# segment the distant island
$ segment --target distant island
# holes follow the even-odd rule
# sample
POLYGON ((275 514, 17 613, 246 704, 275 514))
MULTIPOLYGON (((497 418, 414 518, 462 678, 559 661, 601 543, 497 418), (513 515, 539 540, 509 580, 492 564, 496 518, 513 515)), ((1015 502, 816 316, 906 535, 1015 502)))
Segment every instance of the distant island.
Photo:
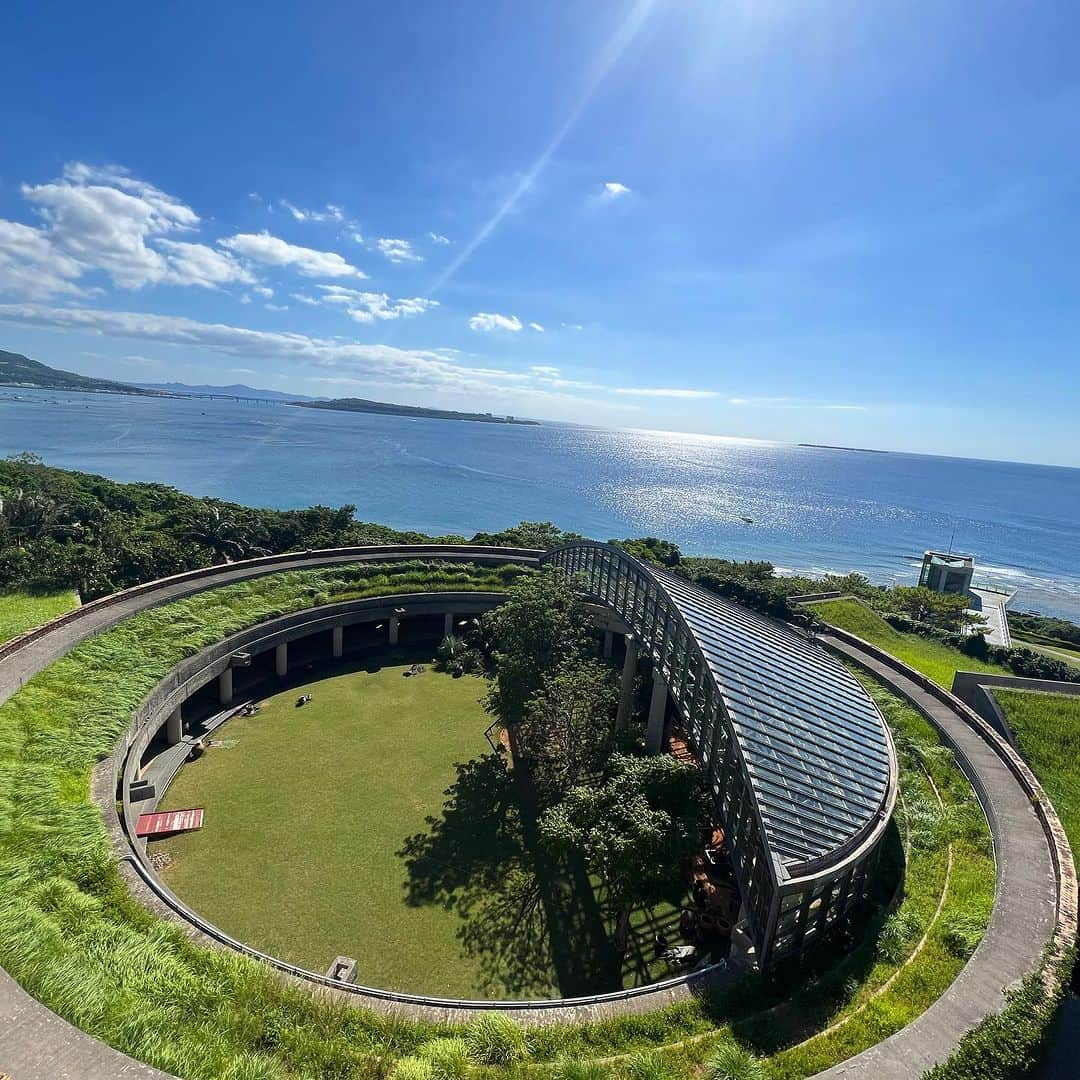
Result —
POLYGON ((54 368, 20 354, 0 350, 0 385, 4 385, 32 389, 43 389, 156 397, 169 396, 162 390, 139 387, 111 380, 90 377, 54 368))
POLYGON ((423 418, 429 418, 487 423, 537 426, 541 422, 533 420, 519 419, 513 416, 502 416, 489 413, 475 413, 387 403, 358 398, 342 398, 327 400, 293 401, 289 403, 298 407, 353 412, 374 413, 423 418))
POLYGON ((220 397, 284 402, 288 403, 327 400, 300 394, 292 394, 277 390, 254 388, 244 384, 215 385, 211 384, 188 384, 179 382, 146 383, 142 382, 134 385, 144 389, 161 391, 174 395, 211 398, 220 397))
POLYGON ((119 394, 163 398, 222 398, 261 401, 301 407, 353 412, 375 413, 410 417, 535 426, 540 422, 487 413, 474 413, 382 402, 357 398, 325 399, 273 390, 253 388, 244 384, 218 385, 195 385, 176 382, 131 384, 81 375, 55 368, 16 353, 0 351, 0 385, 32 389, 119 394))
POLYGON ((878 449, 853 447, 825 444, 803 443, 798 443, 797 446, 804 448, 828 449, 849 452, 887 454, 889 451, 878 449))

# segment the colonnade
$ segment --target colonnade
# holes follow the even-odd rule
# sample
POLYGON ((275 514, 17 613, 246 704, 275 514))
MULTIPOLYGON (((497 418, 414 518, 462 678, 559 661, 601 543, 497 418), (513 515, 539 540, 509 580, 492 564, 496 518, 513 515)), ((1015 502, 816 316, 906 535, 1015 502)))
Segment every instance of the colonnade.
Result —
MULTIPOLYGON (((218 701, 223 708, 233 704, 234 696, 233 666, 231 662, 218 676, 218 701)), ((184 729, 182 707, 178 705, 170 714, 165 725, 166 742, 170 745, 175 745, 183 739, 184 729)), ((405 608, 396 608, 390 616, 387 626, 387 645, 394 648, 399 643, 401 622, 407 612, 405 608)), ((289 671, 289 642, 281 642, 274 647, 274 664, 277 677, 286 678, 289 671)), ((344 654, 344 635, 345 625, 341 623, 331 627, 331 654, 333 659, 341 659, 344 654)), ((450 636, 454 630, 455 612, 449 611, 444 614, 443 637, 450 636)))

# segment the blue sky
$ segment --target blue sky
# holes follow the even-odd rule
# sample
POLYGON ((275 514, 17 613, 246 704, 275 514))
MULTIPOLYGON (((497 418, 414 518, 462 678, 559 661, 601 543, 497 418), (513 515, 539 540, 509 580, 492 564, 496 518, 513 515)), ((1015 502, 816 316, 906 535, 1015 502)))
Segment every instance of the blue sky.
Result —
POLYGON ((0 345, 76 371, 135 381, 238 382, 318 395, 363 396, 599 424, 869 446, 1080 465, 1076 428, 1080 290, 1080 9, 1073 3, 951 3, 623 0, 352 4, 39 5, 14 0, 0 11, 0 76, 4 122, 0 160, 0 345))

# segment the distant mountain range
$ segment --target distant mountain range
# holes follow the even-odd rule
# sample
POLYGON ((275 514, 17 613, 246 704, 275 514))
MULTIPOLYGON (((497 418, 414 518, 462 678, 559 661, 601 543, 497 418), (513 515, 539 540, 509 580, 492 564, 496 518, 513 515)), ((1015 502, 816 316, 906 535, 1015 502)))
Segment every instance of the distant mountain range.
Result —
POLYGON ((340 398, 342 399, 296 401, 292 403, 299 407, 339 411, 386 414, 418 418, 428 418, 502 424, 538 425, 540 421, 519 419, 514 417, 487 413, 475 413, 387 403, 357 398, 340 398))
POLYGON ((253 388, 244 384, 217 385, 203 384, 196 385, 177 382, 141 383, 133 384, 141 388, 188 396, 205 396, 232 397, 294 402, 307 402, 321 400, 310 396, 273 390, 253 388))
POLYGON ((48 389, 147 396, 162 396, 162 390, 135 386, 111 380, 90 377, 54 368, 17 353, 0 351, 0 385, 40 389, 48 389))

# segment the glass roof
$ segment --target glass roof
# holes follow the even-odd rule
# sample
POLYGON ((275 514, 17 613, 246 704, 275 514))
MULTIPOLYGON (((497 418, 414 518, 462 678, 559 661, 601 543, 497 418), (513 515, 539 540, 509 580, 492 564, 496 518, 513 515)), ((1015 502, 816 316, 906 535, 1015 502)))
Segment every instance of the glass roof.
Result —
POLYGON ((873 700, 850 671, 819 646, 786 627, 651 565, 646 567, 682 615, 707 659, 738 740, 757 800, 768 846, 787 868, 825 855, 844 845, 876 818, 885 801, 891 776, 891 751, 884 724, 873 700))

